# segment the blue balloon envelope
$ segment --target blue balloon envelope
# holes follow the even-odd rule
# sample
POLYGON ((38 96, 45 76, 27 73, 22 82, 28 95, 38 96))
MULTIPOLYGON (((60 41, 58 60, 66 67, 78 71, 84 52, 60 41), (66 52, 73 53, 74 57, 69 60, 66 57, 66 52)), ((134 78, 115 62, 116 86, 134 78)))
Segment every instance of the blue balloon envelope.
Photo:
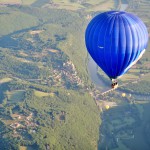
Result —
POLYGON ((85 41, 88 52, 100 68, 107 74, 110 79, 116 79, 127 72, 142 56, 145 51, 146 48, 148 43, 148 32, 146 27, 142 21, 136 16, 130 13, 122 11, 109 11, 100 14, 93 18, 87 27, 85 35, 85 41))

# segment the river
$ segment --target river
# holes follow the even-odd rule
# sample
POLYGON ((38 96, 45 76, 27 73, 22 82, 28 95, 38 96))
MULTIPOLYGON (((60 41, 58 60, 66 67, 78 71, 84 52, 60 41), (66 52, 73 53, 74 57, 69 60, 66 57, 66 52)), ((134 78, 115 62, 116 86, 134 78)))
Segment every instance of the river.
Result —
POLYGON ((90 55, 87 57, 89 57, 88 60, 89 58, 88 65, 88 69, 89 75, 91 79, 91 80, 98 89, 100 89, 100 87, 101 87, 106 89, 108 86, 109 88, 109 86, 105 84, 103 80, 99 77, 97 73, 98 67, 97 65, 90 55))

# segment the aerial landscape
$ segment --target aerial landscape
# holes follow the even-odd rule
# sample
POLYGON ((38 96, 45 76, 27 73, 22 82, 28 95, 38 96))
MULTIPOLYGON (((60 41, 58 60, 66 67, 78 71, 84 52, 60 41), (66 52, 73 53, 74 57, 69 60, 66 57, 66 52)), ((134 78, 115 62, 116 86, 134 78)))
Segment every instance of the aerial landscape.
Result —
POLYGON ((149 43, 144 55, 123 77, 118 80, 119 87, 115 90, 108 91, 111 87, 111 81, 106 75, 94 62, 88 53, 85 44, 85 31, 87 26, 93 17, 100 13, 110 10, 120 10, 130 12, 138 16, 145 24, 149 33, 150 27, 150 0, 55 0, 0 0, 0 97, 0 150, 150 150, 150 45, 149 43))

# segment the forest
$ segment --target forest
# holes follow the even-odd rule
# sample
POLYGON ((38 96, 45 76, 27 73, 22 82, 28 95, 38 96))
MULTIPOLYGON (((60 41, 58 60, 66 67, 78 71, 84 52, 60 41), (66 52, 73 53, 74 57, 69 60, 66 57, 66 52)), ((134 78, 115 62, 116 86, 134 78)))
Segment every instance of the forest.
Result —
POLYGON ((1 140, 0 145, 0 149, 14 150, 27 149, 31 150, 36 149, 42 150, 55 149, 59 150, 82 149, 90 150, 97 148, 99 137, 99 130, 100 120, 99 111, 93 99, 89 94, 89 88, 91 84, 86 67, 87 59, 87 54, 84 45, 84 30, 88 21, 86 18, 87 12, 79 10, 75 11, 63 9, 43 8, 42 6, 47 4, 46 0, 43 4, 38 1, 32 4, 31 3, 21 4, 19 0, 17 3, 10 4, 9 2, 0 4, 0 20, 1 24, 0 31, 0 57, 1 61, 0 66, 0 124, 1 122, 0 132, 1 140))

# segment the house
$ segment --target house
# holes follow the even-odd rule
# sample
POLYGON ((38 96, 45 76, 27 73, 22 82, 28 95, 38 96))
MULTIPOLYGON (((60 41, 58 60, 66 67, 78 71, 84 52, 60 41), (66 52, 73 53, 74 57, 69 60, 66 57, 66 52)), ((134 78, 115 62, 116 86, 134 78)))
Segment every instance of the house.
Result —
POLYGON ((18 123, 14 123, 9 126, 15 129, 20 127, 22 125, 18 123))

